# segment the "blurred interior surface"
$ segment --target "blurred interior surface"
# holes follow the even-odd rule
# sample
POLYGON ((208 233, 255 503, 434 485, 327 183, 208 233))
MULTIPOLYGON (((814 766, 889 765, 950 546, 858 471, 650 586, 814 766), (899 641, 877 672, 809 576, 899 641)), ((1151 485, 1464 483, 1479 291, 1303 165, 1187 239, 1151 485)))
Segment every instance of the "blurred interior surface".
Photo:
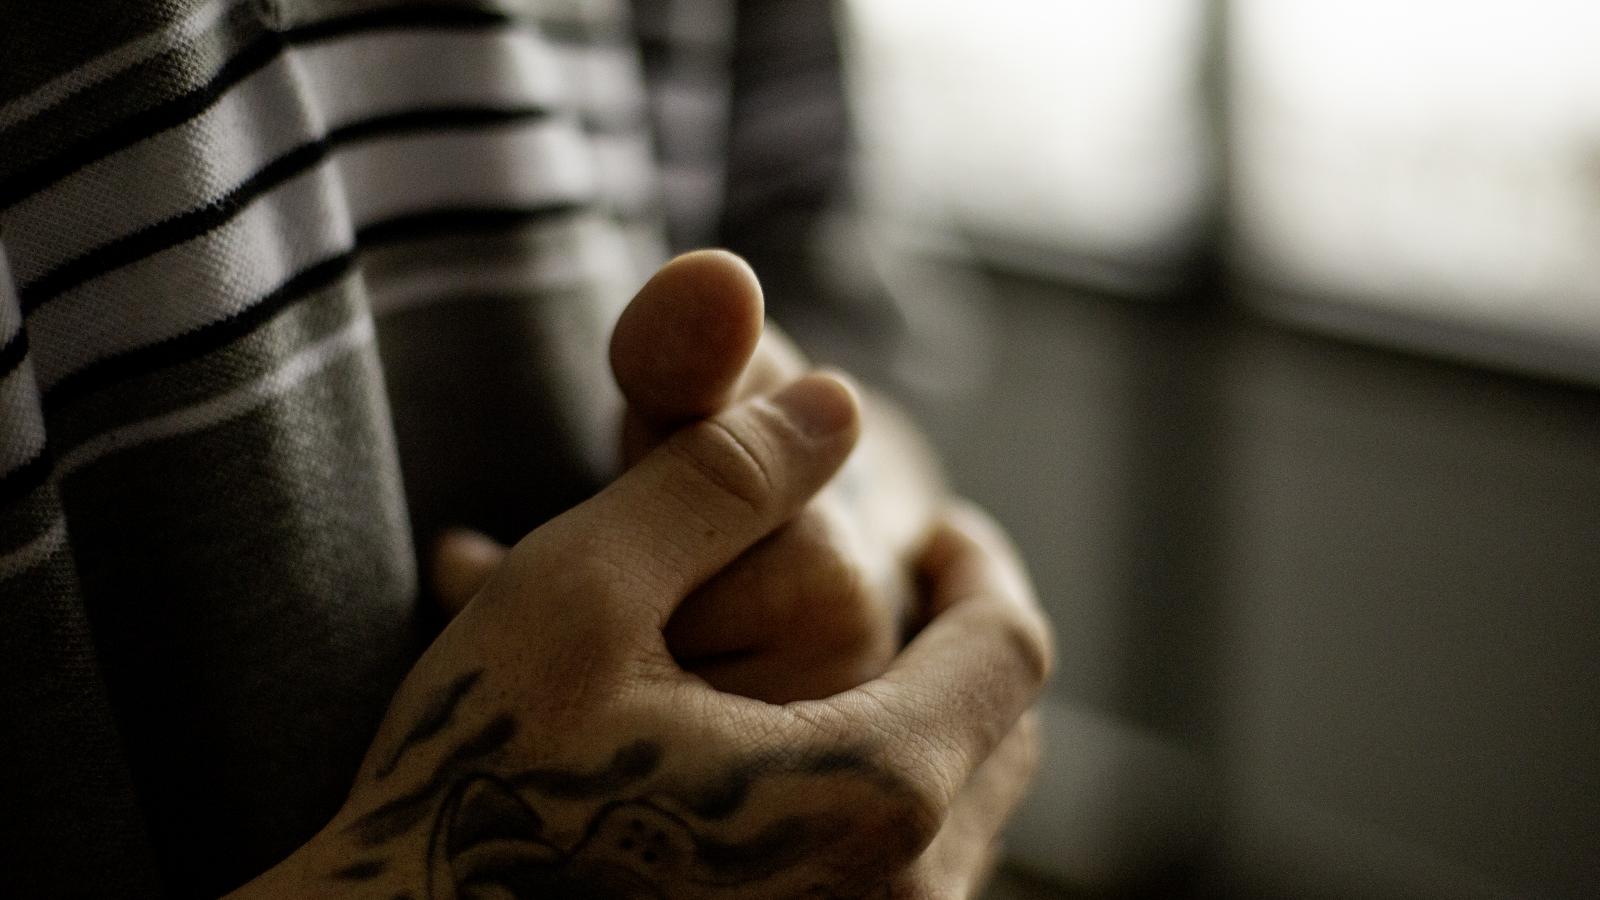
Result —
POLYGON ((1047 750, 1035 793, 1011 830, 996 898, 1143 896, 1312 897, 1594 897, 1600 888, 1600 338, 1600 6, 1587 2, 1198 2, 855 0, 844 5, 870 238, 863 258, 891 289, 908 345, 880 368, 941 445, 958 488, 994 510, 1019 539, 1057 626, 1061 665, 1043 710, 1047 750))

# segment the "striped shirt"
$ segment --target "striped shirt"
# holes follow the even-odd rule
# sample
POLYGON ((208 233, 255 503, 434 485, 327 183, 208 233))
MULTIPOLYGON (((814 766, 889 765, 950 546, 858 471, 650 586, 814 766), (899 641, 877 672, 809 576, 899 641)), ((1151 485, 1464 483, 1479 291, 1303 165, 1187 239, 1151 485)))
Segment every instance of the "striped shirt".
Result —
POLYGON ((419 602, 414 548, 446 523, 466 523, 510 540, 584 496, 609 473, 618 401, 601 352, 614 314, 671 246, 718 242, 745 249, 778 296, 811 292, 803 239, 841 182, 844 128, 828 3, 806 0, 517 0, 470 2, 363 0, 66 0, 8 5, 0 15, 0 716, 0 802, 9 826, 0 845, 0 896, 213 896, 263 871, 316 831, 337 808, 391 692, 435 627, 419 602))

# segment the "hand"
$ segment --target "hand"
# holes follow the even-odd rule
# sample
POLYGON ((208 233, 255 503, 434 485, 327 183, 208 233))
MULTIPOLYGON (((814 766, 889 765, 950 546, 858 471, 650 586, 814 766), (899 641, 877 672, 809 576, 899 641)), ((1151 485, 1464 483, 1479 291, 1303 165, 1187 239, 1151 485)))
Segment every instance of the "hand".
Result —
POLYGON ((616 897, 623 898, 955 897, 967 895, 1030 767, 1030 731, 1018 722, 1051 666, 1049 635, 1018 562, 995 529, 967 513, 943 521, 920 561, 930 598, 931 621, 879 679, 828 699, 777 706, 718 692, 673 663, 662 630, 684 597, 795 514, 845 459, 860 427, 852 394, 837 380, 811 375, 771 399, 755 398, 680 431, 597 496, 528 535, 422 657, 397 693, 343 811, 312 842, 238 896, 616 897))
MULTIPOLYGON (((881 401, 868 404, 863 440, 841 474, 794 518, 685 600, 666 629, 668 646, 680 663, 720 689, 772 702, 820 698, 856 686, 881 673, 900 646, 915 596, 909 578, 911 558, 924 542, 943 491, 935 463, 913 429, 881 401)), ((769 394, 805 373, 805 358, 774 329, 763 330, 761 290, 753 272, 737 257, 717 250, 682 255, 664 267, 639 293, 617 323, 611 346, 612 367, 629 405, 623 428, 624 460, 631 465, 678 427, 714 414, 737 400, 769 394)), ((436 591, 448 609, 460 607, 489 576, 505 550, 484 535, 452 531, 439 543, 434 566, 436 591)))

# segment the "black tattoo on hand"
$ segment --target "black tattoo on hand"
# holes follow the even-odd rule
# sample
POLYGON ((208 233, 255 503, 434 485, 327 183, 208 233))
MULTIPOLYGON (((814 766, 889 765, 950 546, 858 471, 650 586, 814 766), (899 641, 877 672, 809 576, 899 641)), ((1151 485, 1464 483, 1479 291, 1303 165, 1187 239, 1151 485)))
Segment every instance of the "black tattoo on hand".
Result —
POLYGON ((375 772, 377 778, 382 779, 391 774, 409 750, 441 732, 450 722, 462 700, 475 687, 482 675, 481 670, 476 670, 455 678, 422 714, 418 720, 375 772))
MULTIPOLYGON (((845 777, 889 796, 905 788, 861 753, 843 752, 751 761, 694 785, 671 781, 646 790, 645 782, 661 771, 666 751, 658 740, 636 740, 618 748, 607 762, 593 769, 507 766, 505 750, 519 732, 514 718, 502 712, 465 735, 440 756, 427 780, 361 815, 347 830, 370 853, 330 874, 342 883, 371 882, 392 872, 392 844, 426 823, 425 897, 431 900, 487 900, 491 898, 660 898, 707 895, 736 896, 778 876, 814 867, 821 877, 830 870, 816 863, 851 833, 852 823, 835 814, 805 811, 779 817, 736 841, 719 837, 717 825, 739 814, 757 781, 777 777, 845 777), (578 832, 551 830, 536 803, 593 804, 578 832)), ((478 684, 480 673, 470 673, 446 686, 375 772, 379 780, 389 777, 409 752, 449 732, 462 702, 478 684)), ((795 895, 812 898, 848 898, 888 896, 881 883, 865 888, 857 880, 820 878, 795 895)))

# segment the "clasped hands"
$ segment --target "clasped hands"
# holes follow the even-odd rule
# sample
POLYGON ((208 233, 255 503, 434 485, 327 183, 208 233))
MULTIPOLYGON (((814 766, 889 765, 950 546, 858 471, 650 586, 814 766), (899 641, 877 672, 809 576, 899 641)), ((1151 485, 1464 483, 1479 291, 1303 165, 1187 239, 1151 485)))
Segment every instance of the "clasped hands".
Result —
POLYGON ((908 427, 869 406, 839 377, 806 371, 800 354, 763 325, 759 286, 743 262, 721 252, 684 255, 660 270, 624 313, 612 338, 612 367, 629 405, 623 436, 627 470, 603 491, 506 549, 470 531, 449 534, 435 553, 435 590, 454 618, 401 685, 344 807, 328 828, 263 882, 299 894, 471 898, 967 897, 983 882, 998 832, 1020 797, 1037 755, 1029 708, 1051 667, 1050 635, 1019 561, 1001 531, 977 511, 942 498, 932 463, 908 427))

